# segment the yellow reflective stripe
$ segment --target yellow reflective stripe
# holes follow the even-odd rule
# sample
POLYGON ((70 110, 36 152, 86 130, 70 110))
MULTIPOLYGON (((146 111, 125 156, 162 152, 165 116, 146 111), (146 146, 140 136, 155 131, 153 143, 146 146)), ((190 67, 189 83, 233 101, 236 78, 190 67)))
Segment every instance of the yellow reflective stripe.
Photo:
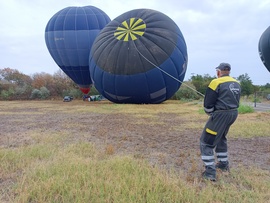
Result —
POLYGON ((214 131, 209 129, 210 128, 206 128, 206 132, 213 135, 217 135, 217 132, 214 131))
POLYGON ((212 80, 208 87, 215 91, 218 86, 219 85, 226 82, 235 82, 239 83, 238 81, 233 78, 229 76, 225 76, 223 77, 222 77, 212 80))

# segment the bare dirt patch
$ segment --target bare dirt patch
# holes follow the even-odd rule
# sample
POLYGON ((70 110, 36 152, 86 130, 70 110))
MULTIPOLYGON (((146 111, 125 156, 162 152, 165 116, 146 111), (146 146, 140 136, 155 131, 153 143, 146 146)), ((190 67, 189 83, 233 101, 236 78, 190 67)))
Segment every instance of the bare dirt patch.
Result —
MULTIPOLYGON (((190 128, 188 119, 176 113, 157 113, 154 118, 150 117, 137 117, 129 113, 119 113, 117 109, 109 114, 92 111, 84 111, 80 109, 76 111, 79 105, 86 109, 93 105, 98 105, 93 103, 79 101, 75 101, 68 103, 62 103, 59 101, 53 101, 41 105, 37 102, 19 104, 21 103, 3 102, 0 103, 0 148, 6 148, 19 147, 25 145, 35 144, 38 140, 33 136, 33 132, 37 135, 43 136, 47 134, 54 135, 61 133, 65 134, 64 144, 81 141, 91 142, 97 145, 100 149, 112 154, 129 154, 139 158, 143 158, 149 161, 153 165, 167 169, 182 170, 193 176, 200 176, 203 166, 200 158, 199 143, 199 139, 202 128, 190 128)), ((270 137, 243 138, 233 139, 229 134, 228 139, 231 168, 242 166, 248 167, 255 166, 265 170, 270 170, 270 137)), ((199 117, 196 121, 198 125, 203 126, 207 119, 199 117)))

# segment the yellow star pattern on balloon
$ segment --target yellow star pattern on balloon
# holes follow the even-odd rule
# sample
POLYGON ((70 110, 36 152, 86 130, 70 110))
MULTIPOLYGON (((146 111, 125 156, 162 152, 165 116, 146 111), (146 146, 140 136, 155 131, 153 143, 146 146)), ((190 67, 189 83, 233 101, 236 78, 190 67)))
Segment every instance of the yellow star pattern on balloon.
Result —
POLYGON ((146 25, 142 19, 130 18, 130 19, 123 22, 118 26, 114 34, 114 35, 118 40, 127 41, 132 40, 136 40, 145 33, 146 25))

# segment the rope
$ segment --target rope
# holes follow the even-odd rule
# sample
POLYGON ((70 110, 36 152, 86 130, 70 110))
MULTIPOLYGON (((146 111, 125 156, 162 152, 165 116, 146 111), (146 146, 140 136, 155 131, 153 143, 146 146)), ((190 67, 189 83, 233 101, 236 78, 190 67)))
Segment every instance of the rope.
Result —
POLYGON ((148 59, 138 50, 136 45, 135 44, 134 42, 134 46, 138 53, 148 62, 157 68, 162 72, 164 73, 173 79, 184 85, 197 93, 203 97, 204 97, 206 96, 195 89, 184 83, 178 79, 171 75, 167 72, 162 69, 156 65, 148 59))

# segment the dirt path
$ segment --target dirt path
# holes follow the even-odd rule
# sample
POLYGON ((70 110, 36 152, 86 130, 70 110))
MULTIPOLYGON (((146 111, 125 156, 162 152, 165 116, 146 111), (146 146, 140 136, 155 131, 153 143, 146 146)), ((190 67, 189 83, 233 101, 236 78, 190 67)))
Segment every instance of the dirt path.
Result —
MULTIPOLYGON (((163 168, 167 168, 180 169, 184 171, 191 172, 198 171, 198 168, 203 168, 199 149, 199 138, 202 130, 182 127, 180 134, 176 127, 189 122, 181 117, 171 113, 162 113, 157 115, 158 123, 151 123, 148 118, 141 118, 139 125, 134 117, 128 114, 121 114, 115 113, 110 115, 93 113, 79 113, 71 115, 65 112, 58 112, 48 109, 46 113, 38 113, 39 109, 34 108, 23 109, 24 114, 8 113, 1 115, 0 129, 0 147, 15 147, 32 144, 36 141, 28 135, 34 132, 53 134, 63 132, 68 135, 69 139, 64 142, 75 142, 79 140, 96 143, 103 151, 109 146, 115 154, 131 154, 136 157, 146 158, 151 164, 163 168), (74 128, 74 123, 80 123, 79 128, 74 128)), ((233 139, 228 136, 229 150, 229 157, 232 168, 241 166, 256 166, 262 169, 270 170, 270 137, 262 137, 247 139, 233 139)), ((200 176, 200 171, 195 173, 200 176)), ((16 109, 17 113, 21 110, 16 109)), ((200 122, 204 123, 205 119, 200 122)))
MULTIPOLYGON (((170 128, 171 127, 183 122, 180 118, 175 118, 175 116, 170 114, 164 114, 159 117, 159 121, 166 123, 166 125, 146 125, 143 127, 140 125, 136 125, 132 119, 128 117, 123 117, 123 115, 111 115, 102 120, 101 125, 102 125, 105 138, 93 136, 89 137, 89 141, 98 142, 102 141, 108 145, 114 146, 117 153, 125 154, 128 153, 148 159, 153 165, 157 165, 160 167, 179 169, 189 171, 193 168, 203 167, 200 159, 199 142, 201 131, 196 130, 186 129, 180 134, 170 128), (175 119, 171 120, 172 116, 175 119)), ((228 137, 230 161, 232 167, 245 166, 255 166, 263 169, 270 170, 270 137, 262 137, 246 139, 231 139, 228 137)))

